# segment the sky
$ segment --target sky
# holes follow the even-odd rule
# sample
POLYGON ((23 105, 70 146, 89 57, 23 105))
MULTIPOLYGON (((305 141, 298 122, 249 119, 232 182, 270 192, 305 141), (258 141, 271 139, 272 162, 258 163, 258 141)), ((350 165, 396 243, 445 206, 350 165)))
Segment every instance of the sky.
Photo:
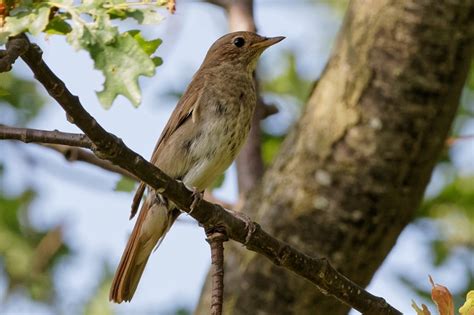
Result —
MULTIPOLYGON (((73 248, 74 256, 70 262, 61 265, 55 276, 58 285, 62 310, 71 310, 89 297, 97 282, 103 269, 102 260, 104 256, 112 272, 117 265, 134 222, 127 219, 133 194, 113 191, 119 176, 79 163, 69 163, 56 153, 31 145, 26 148, 29 157, 34 157, 35 167, 31 167, 24 155, 19 154, 17 145, 1 145, 2 159, 7 162, 15 160, 17 167, 7 169, 5 181, 9 183, 8 189, 12 194, 31 184, 39 191, 39 198, 34 202, 32 215, 35 225, 45 228, 61 223, 65 225, 65 240, 73 248)), ((219 37, 227 32, 227 21, 222 11, 211 5, 200 3, 178 3, 176 15, 168 16, 161 25, 144 31, 150 38, 159 37, 164 40, 158 51, 164 62, 153 78, 142 78, 140 82, 143 89, 143 102, 139 108, 135 108, 121 96, 110 110, 102 109, 94 92, 100 90, 103 78, 85 52, 76 52, 60 37, 40 38, 34 39, 43 48, 45 61, 53 70, 80 99, 88 111, 109 131, 122 138, 127 145, 144 156, 150 156, 155 143, 177 100, 166 94, 170 91, 179 91, 183 89, 199 66, 209 46, 219 37)), ((132 303, 114 306, 118 314, 138 313, 157 309, 159 314, 165 314, 179 305, 194 309, 210 263, 209 250, 203 231, 191 218, 183 216, 185 222, 175 224, 160 247, 150 259, 132 303)), ((287 39, 262 54, 261 65, 264 76, 273 77, 283 71, 282 54, 289 50, 296 54, 298 69, 303 76, 314 81, 321 72, 331 51, 331 45, 340 25, 341 14, 324 5, 309 1, 293 1, 291 7, 284 1, 263 1, 256 1, 255 16, 260 34, 267 36, 285 35, 287 39)), ((440 283, 454 287, 463 280, 451 271, 461 267, 454 260, 441 270, 430 270, 429 253, 426 248, 427 238, 414 226, 410 226, 402 234, 393 250, 377 273, 368 290, 373 294, 385 297, 392 305, 405 313, 412 313, 411 298, 417 298, 398 282, 397 275, 402 273, 418 278, 428 289, 427 270, 440 283)), ((58 105, 50 101, 42 114, 29 125, 34 128, 78 132, 77 128, 66 121, 64 113, 58 105)), ((14 296, 1 314, 17 314, 21 313, 48 314, 48 310, 14 296)), ((215 194, 226 201, 235 201, 237 194, 235 168, 231 166, 224 184, 215 194)), ((462 168, 469 168, 474 155, 462 149, 455 162, 462 168)), ((21 62, 17 62, 14 69, 23 76, 30 76, 28 70, 21 62)), ((429 189, 434 192, 441 186, 436 173, 429 189)), ((5 288, 0 280, 0 297, 5 288)))

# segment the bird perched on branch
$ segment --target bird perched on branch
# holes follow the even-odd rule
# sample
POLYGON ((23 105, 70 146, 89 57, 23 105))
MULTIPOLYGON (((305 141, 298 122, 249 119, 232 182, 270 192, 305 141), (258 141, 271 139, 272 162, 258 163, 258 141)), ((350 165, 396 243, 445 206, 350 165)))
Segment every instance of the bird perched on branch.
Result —
MULTIPOLYGON (((217 177, 223 173, 233 161, 247 137, 256 103, 256 94, 253 75, 259 57, 265 49, 281 41, 284 37, 267 38, 251 32, 234 32, 221 37, 211 46, 202 64, 174 110, 159 139, 150 161, 172 178, 183 181, 186 186, 198 191, 202 191, 211 185, 217 177)), ((181 211, 151 188, 147 195, 114 277, 110 293, 110 300, 119 303, 132 299, 151 252, 162 240, 181 211)), ((136 192, 132 207, 132 217, 136 213, 146 186, 142 182, 136 192)))

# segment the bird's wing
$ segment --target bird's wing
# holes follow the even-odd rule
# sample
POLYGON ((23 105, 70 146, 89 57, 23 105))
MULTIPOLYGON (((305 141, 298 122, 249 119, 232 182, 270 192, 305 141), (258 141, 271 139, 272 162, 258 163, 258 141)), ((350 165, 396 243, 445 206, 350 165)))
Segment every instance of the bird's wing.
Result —
MULTIPOLYGON (((197 81, 193 80, 181 98, 164 128, 152 154, 150 161, 152 164, 156 164, 158 158, 163 147, 162 144, 167 142, 167 139, 181 126, 191 117, 194 123, 198 118, 199 112, 198 104, 204 90, 204 85, 199 83, 204 81, 197 81)), ((130 220, 134 217, 137 211, 144 193, 146 185, 141 181, 140 184, 136 192, 132 202, 130 220)))

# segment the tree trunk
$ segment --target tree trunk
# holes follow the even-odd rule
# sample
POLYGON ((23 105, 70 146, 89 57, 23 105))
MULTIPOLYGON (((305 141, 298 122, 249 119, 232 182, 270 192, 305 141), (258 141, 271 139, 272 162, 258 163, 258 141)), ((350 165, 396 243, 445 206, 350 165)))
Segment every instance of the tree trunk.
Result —
MULTIPOLYGON (((457 109, 462 88, 467 75, 474 45, 474 0, 356 0, 351 2, 331 58, 299 121, 287 137, 274 163, 267 171, 258 189, 252 191, 243 207, 248 214, 276 237, 284 240, 310 255, 326 256, 341 272, 362 286, 366 286, 393 246, 402 230, 410 221, 420 202, 434 166, 444 146, 446 138, 457 109)), ((347 314, 348 307, 331 298, 324 297, 312 284, 268 262, 264 257, 238 247, 229 242, 226 246, 226 264, 224 314, 347 314)), ((195 313, 207 314, 208 283, 195 313)))

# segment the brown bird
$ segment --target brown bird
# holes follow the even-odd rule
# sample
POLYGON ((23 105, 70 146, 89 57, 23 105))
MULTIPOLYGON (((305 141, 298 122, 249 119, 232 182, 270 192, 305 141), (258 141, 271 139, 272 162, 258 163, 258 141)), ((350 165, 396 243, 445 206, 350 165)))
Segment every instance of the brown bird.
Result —
MULTIPOLYGON (((281 41, 284 37, 266 38, 251 32, 234 32, 221 37, 211 46, 202 64, 174 110, 159 139, 152 156, 151 162, 173 178, 183 181, 186 186, 201 192, 211 185, 215 179, 227 169, 234 159, 245 141, 251 125, 251 121, 256 103, 256 94, 253 77, 258 58, 265 49, 281 41)), ((114 277, 110 293, 110 300, 118 303, 131 300, 133 296, 150 255, 154 248, 158 246, 173 223, 180 214, 180 210, 150 188, 142 206, 137 220, 114 277)), ((134 197, 131 217, 135 215, 146 186, 141 183, 134 197)))

